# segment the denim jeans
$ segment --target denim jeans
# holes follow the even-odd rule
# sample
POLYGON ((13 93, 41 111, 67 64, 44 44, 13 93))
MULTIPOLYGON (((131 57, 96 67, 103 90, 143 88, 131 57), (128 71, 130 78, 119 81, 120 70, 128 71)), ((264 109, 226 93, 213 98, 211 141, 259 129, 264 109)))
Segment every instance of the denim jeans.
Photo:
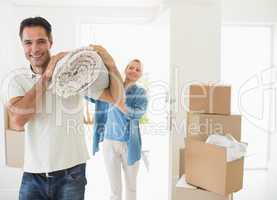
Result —
POLYGON ((69 169, 63 170, 57 172, 49 173, 49 176, 46 176, 46 174, 37 174, 24 172, 21 185, 19 196, 19 200, 84 200, 84 196, 85 188, 87 182, 85 174, 86 168, 86 164, 81 164, 69 169))

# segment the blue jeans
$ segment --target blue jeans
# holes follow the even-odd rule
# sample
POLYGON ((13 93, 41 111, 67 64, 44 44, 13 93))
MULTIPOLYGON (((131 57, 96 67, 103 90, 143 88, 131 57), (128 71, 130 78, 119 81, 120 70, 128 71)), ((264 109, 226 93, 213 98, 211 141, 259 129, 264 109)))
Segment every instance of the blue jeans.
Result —
POLYGON ((55 172, 49 173, 48 175, 44 174, 37 174, 24 172, 21 185, 19 196, 19 200, 84 200, 84 196, 85 188, 87 182, 85 174, 86 168, 86 164, 82 164, 71 168, 55 172))

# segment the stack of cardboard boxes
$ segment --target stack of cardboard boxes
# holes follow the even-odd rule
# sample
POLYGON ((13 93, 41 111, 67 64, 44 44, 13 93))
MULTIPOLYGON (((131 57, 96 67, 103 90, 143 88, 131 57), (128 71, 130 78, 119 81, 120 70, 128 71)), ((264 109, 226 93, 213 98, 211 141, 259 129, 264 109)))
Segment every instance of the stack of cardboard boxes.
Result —
MULTIPOLYGON (((224 200, 229 199, 229 195, 242 189, 243 183, 243 173, 244 159, 242 158, 231 162, 227 162, 226 148, 205 143, 210 134, 219 134, 224 135, 229 134, 233 136, 237 141, 241 140, 241 115, 231 115, 231 89, 229 86, 209 85, 190 85, 190 112, 187 113, 187 136, 185 144, 185 151, 182 150, 181 166, 182 172, 185 171, 186 182, 201 189, 197 191, 201 193, 206 192, 204 197, 194 198, 194 200, 224 200)), ((179 190, 179 196, 177 193, 177 199, 180 200, 191 199, 183 192, 181 196, 179 190)))

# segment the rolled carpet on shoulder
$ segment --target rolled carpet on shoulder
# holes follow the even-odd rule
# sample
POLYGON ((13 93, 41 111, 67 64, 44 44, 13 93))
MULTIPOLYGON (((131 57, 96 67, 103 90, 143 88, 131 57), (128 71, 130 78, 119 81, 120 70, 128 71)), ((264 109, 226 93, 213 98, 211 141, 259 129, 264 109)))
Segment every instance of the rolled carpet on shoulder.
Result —
POLYGON ((53 72, 52 82, 49 87, 53 89, 56 94, 62 97, 67 98, 71 96, 80 94, 84 95, 91 90, 95 90, 100 91, 108 87, 109 81, 108 72, 100 56, 94 51, 92 47, 85 47, 83 48, 77 49, 70 52, 63 58, 57 63, 54 73, 53 72))

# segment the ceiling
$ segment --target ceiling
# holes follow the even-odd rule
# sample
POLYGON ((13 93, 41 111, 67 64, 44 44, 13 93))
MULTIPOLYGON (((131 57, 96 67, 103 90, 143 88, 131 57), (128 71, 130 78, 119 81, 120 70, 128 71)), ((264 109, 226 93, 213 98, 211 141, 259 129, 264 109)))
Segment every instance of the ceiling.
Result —
POLYGON ((18 6, 95 6, 100 7, 98 6, 117 7, 153 7, 160 6, 170 0, 7 0, 18 6))

